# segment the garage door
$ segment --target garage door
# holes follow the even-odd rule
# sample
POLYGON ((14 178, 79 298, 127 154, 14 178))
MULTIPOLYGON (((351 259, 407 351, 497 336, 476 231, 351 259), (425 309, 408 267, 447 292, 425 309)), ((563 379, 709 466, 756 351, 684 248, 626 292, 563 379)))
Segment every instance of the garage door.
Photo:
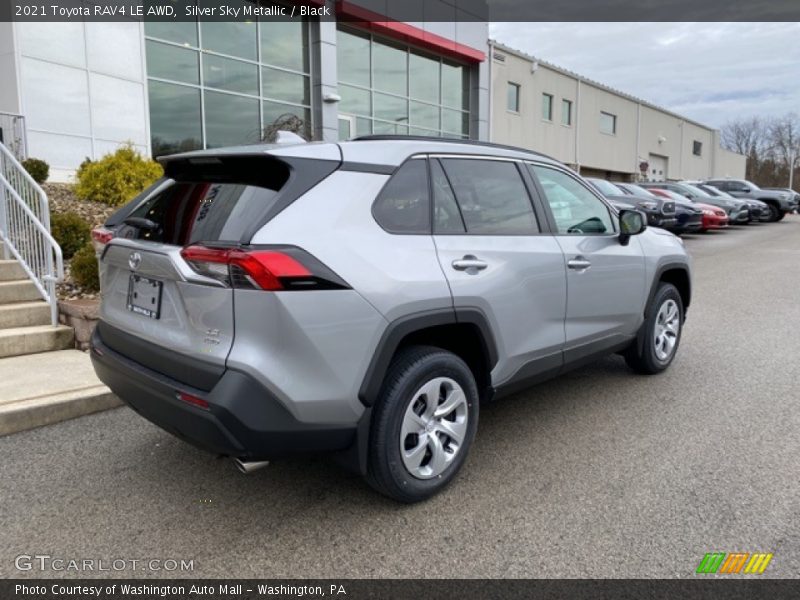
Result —
POLYGON ((650 154, 648 162, 649 164, 649 169, 647 179, 650 181, 664 181, 667 179, 668 167, 668 158, 664 156, 650 154))

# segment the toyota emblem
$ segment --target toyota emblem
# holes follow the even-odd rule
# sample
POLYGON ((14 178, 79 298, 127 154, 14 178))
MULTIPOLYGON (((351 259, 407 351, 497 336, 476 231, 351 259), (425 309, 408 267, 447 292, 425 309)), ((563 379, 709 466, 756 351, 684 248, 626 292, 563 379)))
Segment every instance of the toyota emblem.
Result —
POLYGON ((132 270, 136 270, 140 266, 142 258, 140 252, 133 252, 129 255, 128 264, 132 270))

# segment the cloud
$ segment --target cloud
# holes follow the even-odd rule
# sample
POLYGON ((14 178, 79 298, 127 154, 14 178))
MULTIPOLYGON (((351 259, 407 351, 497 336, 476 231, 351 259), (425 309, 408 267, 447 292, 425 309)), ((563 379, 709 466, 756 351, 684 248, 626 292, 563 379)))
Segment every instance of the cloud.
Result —
POLYGON ((800 105, 800 23, 632 23, 491 23, 490 36, 502 43, 708 125, 718 127, 728 120, 745 116, 779 116, 798 109, 800 105))

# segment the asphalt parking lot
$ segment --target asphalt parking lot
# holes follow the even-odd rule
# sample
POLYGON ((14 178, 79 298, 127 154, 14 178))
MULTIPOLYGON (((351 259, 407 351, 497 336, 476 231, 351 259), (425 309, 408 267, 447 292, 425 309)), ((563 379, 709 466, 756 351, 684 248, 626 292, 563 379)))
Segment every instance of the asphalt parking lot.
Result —
POLYGON ((798 577, 800 570, 800 216, 788 216, 782 223, 745 226, 685 239, 694 260, 694 296, 680 350, 671 369, 657 377, 634 376, 616 356, 482 409, 477 439, 462 475, 445 493, 419 506, 400 506, 375 494, 358 478, 321 459, 283 461, 245 477, 229 461, 216 459, 174 439, 125 407, 0 439, 0 577, 65 576, 60 572, 16 571, 13 558, 21 554, 46 554, 71 559, 193 559, 193 573, 121 571, 118 576, 283 577, 692 577, 705 552, 772 552, 775 556, 763 577, 798 577))

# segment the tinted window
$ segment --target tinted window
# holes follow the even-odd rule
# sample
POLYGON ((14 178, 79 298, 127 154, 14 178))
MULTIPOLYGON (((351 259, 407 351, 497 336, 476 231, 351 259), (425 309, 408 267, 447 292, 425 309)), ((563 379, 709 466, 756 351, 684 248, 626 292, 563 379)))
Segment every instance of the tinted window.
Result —
POLYGON ((600 234, 614 231, 610 213, 606 205, 587 188, 575 179, 562 171, 540 166, 531 166, 531 170, 538 178, 557 225, 559 233, 580 234, 586 234, 595 233, 600 234))
POLYGON ((430 209, 426 160, 412 159, 404 164, 392 177, 380 193, 373 207, 373 214, 378 223, 386 230, 393 233, 430 233, 430 209))
POLYGON ((201 242, 239 242, 244 234, 274 206, 289 175, 287 166, 281 162, 258 157, 233 160, 209 159, 217 162, 200 164, 176 163, 167 166, 167 176, 176 179, 173 184, 146 200, 128 215, 119 233, 120 237, 139 239, 181 246, 201 242))
POLYGON ((454 191, 468 233, 483 234, 529 234, 539 232, 529 196, 514 162, 465 159, 444 159, 442 162, 449 181, 454 191))
POLYGON ((431 160, 431 176, 434 200, 434 233, 464 233, 466 229, 451 186, 441 166, 437 160, 431 160))

